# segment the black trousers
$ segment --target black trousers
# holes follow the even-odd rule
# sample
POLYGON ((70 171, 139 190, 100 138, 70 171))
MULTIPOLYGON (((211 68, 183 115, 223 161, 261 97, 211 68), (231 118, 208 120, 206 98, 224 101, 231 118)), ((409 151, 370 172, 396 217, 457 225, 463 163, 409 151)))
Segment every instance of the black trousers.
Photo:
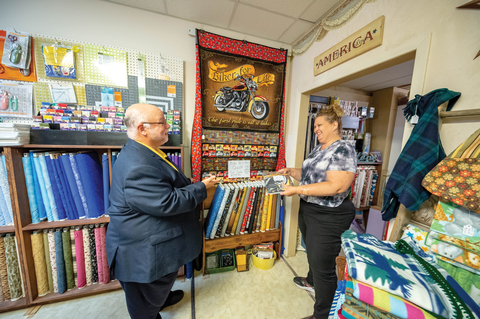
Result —
POLYGON ((145 283, 127 282, 119 281, 125 293, 128 311, 132 319, 161 319, 161 315, 159 313, 160 309, 164 304, 177 277, 177 272, 173 272, 151 283, 145 283))
POLYGON ((335 270, 335 258, 339 255, 341 248, 341 234, 348 229, 355 216, 355 208, 350 200, 346 199, 339 207, 327 207, 314 204, 301 200, 299 212, 299 225, 306 247, 309 266, 309 271, 307 277, 307 282, 315 288, 315 296, 314 315, 316 319, 328 318, 329 311, 334 298, 335 291, 337 286, 337 278, 335 270))

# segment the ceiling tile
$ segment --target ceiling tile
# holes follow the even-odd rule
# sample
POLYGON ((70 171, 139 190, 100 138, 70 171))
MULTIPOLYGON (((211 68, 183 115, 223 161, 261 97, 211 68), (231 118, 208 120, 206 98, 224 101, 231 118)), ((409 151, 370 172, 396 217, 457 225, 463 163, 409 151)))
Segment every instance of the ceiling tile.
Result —
POLYGON ((235 4, 233 1, 217 0, 200 1, 196 0, 166 0, 167 4, 167 11, 169 15, 192 21, 220 27, 224 28, 228 28, 228 24, 230 20, 235 4))
POLYGON ((165 13, 164 2, 163 0, 107 0, 107 1, 115 3, 122 4, 132 7, 146 10, 161 13, 165 13))
POLYGON ((277 40, 294 21, 294 19, 283 16, 270 12, 255 8, 239 3, 229 29, 231 29, 246 34, 248 34, 273 40, 277 40))
POLYGON ((292 44, 290 43, 292 43, 298 38, 309 30, 313 25, 313 23, 303 22, 305 21, 298 20, 277 40, 284 43, 292 44))
POLYGON ((240 2, 245 4, 263 8, 267 10, 283 14, 297 18, 312 2, 312 0, 294 0, 296 1, 288 0, 240 0, 240 2))
POLYGON ((306 12, 300 16, 301 19, 306 20, 312 22, 316 22, 327 12, 339 2, 341 2, 338 0, 316 0, 314 4, 310 6, 306 12))

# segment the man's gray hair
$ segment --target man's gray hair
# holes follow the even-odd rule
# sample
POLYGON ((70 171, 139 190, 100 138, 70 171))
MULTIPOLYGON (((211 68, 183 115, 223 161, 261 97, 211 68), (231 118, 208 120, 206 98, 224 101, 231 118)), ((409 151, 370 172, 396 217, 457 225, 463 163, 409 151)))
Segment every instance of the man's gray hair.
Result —
POLYGON ((144 122, 148 122, 147 114, 143 113, 136 109, 132 109, 128 110, 128 108, 124 119, 124 120, 127 127, 127 135, 130 139, 134 139, 135 140, 138 136, 137 127, 140 123, 144 122))

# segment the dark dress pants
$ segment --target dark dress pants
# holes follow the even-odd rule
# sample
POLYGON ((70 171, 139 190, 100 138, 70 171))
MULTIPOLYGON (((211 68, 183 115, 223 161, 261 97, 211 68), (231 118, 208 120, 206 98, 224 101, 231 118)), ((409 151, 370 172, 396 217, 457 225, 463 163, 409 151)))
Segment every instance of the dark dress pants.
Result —
POLYGON ((341 234, 348 229, 355 216, 355 208, 350 200, 346 199, 339 207, 327 207, 314 204, 301 200, 299 212, 299 225, 306 247, 309 266, 309 271, 307 277, 307 282, 315 288, 315 296, 314 315, 316 319, 328 318, 329 311, 334 298, 337 282, 335 258, 339 255, 341 248, 341 234))
POLYGON ((125 282, 119 281, 125 293, 128 311, 132 319, 161 319, 161 315, 159 313, 160 309, 164 304, 177 277, 177 272, 175 272, 162 277, 154 282, 148 283, 125 282))

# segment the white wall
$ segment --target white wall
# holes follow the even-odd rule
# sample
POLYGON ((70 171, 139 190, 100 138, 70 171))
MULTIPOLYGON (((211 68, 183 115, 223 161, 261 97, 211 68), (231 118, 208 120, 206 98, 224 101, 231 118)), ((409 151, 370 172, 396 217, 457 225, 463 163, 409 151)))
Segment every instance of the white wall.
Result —
POLYGON ((222 35, 234 38, 262 44, 273 47, 290 49, 291 46, 281 43, 267 40, 219 28, 208 26, 147 11, 98 0, 1 0, 0 29, 4 30, 9 27, 19 30, 38 34, 123 48, 163 54, 180 58, 185 61, 184 67, 185 73, 184 86, 185 98, 184 103, 185 107, 184 144, 189 147, 185 149, 185 171, 188 177, 190 172, 190 144, 195 104, 195 38, 187 34, 188 28, 197 28, 222 35))
MULTIPOLYGON (((480 14, 478 10, 460 10, 454 8, 465 3, 465 0, 379 0, 373 3, 366 4, 357 15, 342 28, 329 32, 322 41, 316 43, 302 55, 294 57, 292 68, 292 82, 290 94, 290 106, 287 113, 289 120, 286 130, 287 166, 293 166, 300 163, 296 153, 303 152, 300 134, 305 130, 301 128, 307 102, 301 94, 314 92, 318 88, 327 88, 329 83, 338 81, 347 76, 363 71, 380 63, 387 63, 394 58, 416 50, 415 63, 412 84, 412 94, 424 94, 439 88, 448 88, 452 90, 462 92, 462 96, 455 106, 454 110, 480 108, 480 58, 472 61, 479 49, 480 29, 480 14), (379 17, 385 15, 385 29, 383 42, 381 46, 325 72, 315 77, 313 73, 314 58, 331 47, 379 17), (295 145, 299 145, 295 153, 295 145)), ((480 123, 478 118, 467 120, 456 120, 443 123, 441 134, 444 147, 447 154, 478 128, 480 123)), ((291 230, 296 228, 298 199, 288 199, 286 209, 288 213, 285 228, 291 230)), ((294 254, 293 240, 286 243, 287 254, 294 254)), ((289 237, 293 238, 293 230, 289 237)))

